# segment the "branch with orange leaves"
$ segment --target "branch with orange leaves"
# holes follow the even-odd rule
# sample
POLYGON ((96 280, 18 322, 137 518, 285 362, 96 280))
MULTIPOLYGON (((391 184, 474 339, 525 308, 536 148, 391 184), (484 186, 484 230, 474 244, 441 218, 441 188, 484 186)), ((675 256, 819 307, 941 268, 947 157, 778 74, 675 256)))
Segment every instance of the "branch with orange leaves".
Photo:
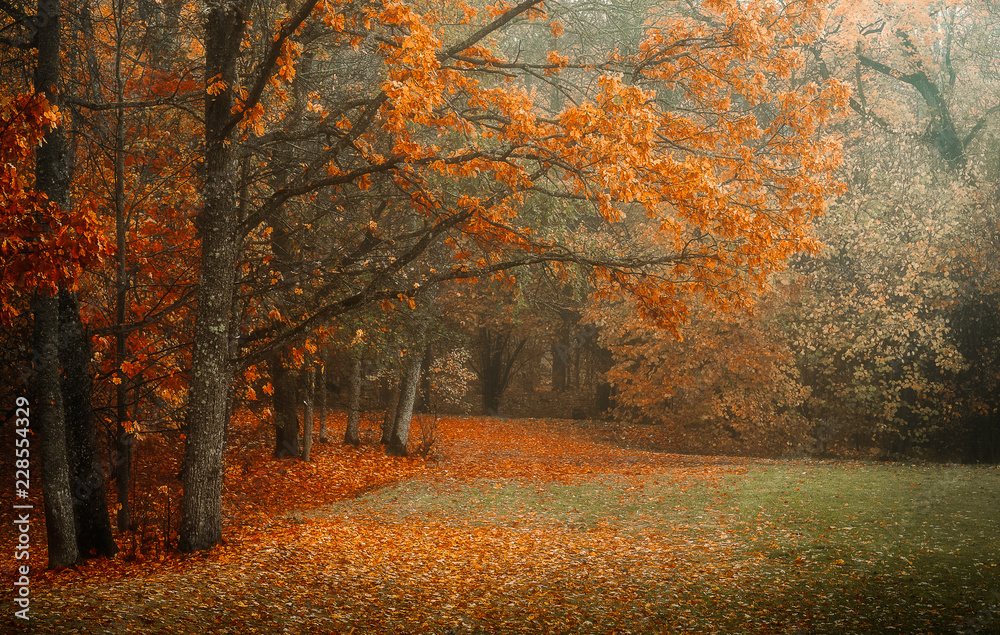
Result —
MULTIPOLYGON (((447 282, 483 278, 504 272, 549 264, 573 265, 589 272, 595 283, 617 286, 622 293, 639 298, 646 313, 665 326, 677 317, 680 305, 670 290, 683 282, 670 273, 677 265, 686 264, 688 270, 721 271, 725 269, 704 261, 719 259, 700 250, 686 248, 674 253, 644 254, 626 253, 600 256, 582 252, 562 244, 534 242, 534 249, 516 248, 517 255, 496 255, 491 263, 482 258, 477 265, 460 264, 423 276, 417 284, 408 279, 396 279, 395 275, 417 262, 434 243, 439 243, 446 233, 459 228, 475 214, 475 210, 467 210, 444 218, 420 231, 409 234, 416 242, 393 258, 385 261, 381 269, 368 271, 368 280, 354 280, 362 286, 351 290, 351 282, 337 278, 311 295, 314 300, 340 297, 313 309, 292 324, 279 320, 274 320, 239 338, 239 358, 234 361, 237 367, 246 368, 262 361, 276 350, 301 340, 339 316, 387 301, 394 301, 402 295, 415 299, 447 282)), ((389 241, 368 240, 362 247, 370 251, 378 245, 399 240, 398 236, 389 241)), ((347 265, 347 259, 361 257, 356 253, 340 259, 339 266, 347 265)), ((709 288, 714 284, 710 282, 702 286, 709 288)), ((717 281, 721 288, 725 281, 717 281)))
POLYGON ((505 26, 518 16, 543 4, 543 0, 525 0, 501 14, 497 19, 485 25, 471 35, 459 42, 435 54, 438 60, 443 61, 477 44, 491 34, 505 26))
MULTIPOLYGON (((220 138, 226 138, 231 131, 260 103, 265 89, 269 83, 286 42, 305 22, 314 12, 320 0, 306 0, 291 17, 284 21, 273 38, 271 45, 263 58, 249 75, 253 79, 253 84, 242 101, 242 106, 235 112, 230 120, 223 128, 220 138)), ((206 78, 206 85, 210 86, 215 78, 206 78)))

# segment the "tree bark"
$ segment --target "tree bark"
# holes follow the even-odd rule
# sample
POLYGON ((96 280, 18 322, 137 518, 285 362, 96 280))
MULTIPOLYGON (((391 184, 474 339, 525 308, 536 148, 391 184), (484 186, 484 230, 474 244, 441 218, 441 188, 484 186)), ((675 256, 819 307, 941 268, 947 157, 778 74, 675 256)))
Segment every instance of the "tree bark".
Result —
POLYGON ((38 411, 33 420, 39 431, 39 442, 42 458, 41 475, 47 531, 49 568, 62 568, 76 563, 79 558, 77 543, 66 438, 65 420, 59 375, 57 302, 55 297, 37 293, 33 296, 35 369, 35 401, 38 411))
MULTIPOLYGON (((70 477, 65 413, 60 377, 59 341, 60 336, 58 302, 56 297, 37 292, 32 296, 31 306, 34 320, 35 384, 37 414, 33 418, 40 432, 39 443, 42 456, 41 472, 48 543, 48 567, 55 568, 69 566, 79 561, 70 477)), ((50 103, 57 104, 60 78, 61 4, 38 0, 37 58, 34 78, 36 91, 44 93, 50 103)), ((36 188, 47 195, 49 200, 66 209, 69 203, 69 170, 66 140, 62 126, 48 131, 36 155, 36 188)))
POLYGON ((422 413, 430 413, 432 409, 432 385, 431 376, 429 369, 433 362, 433 347, 429 342, 425 348, 422 364, 422 372, 420 380, 420 403, 418 411, 422 413))
POLYGON ((125 428, 124 423, 127 419, 126 394, 124 388, 126 381, 123 377, 122 384, 116 387, 116 408, 115 447, 113 459, 114 465, 117 501, 119 505, 116 521, 118 530, 124 532, 132 529, 131 512, 129 495, 132 467, 132 454, 135 437, 125 428))
MULTIPOLYGON (((228 394, 233 372, 229 351, 232 322, 230 314, 235 290, 239 241, 237 205, 238 184, 235 145, 229 124, 232 116, 233 91, 223 90, 214 95, 206 95, 205 118, 205 178, 202 189, 203 207, 195 222, 201 244, 200 286, 195 316, 183 476, 182 518, 179 539, 179 550, 187 552, 207 549, 219 543, 222 537, 222 500, 223 466, 228 394)), ((208 2, 206 6, 205 69, 206 83, 219 78, 232 87, 238 84, 237 62, 245 24, 244 4, 208 2)))
POLYGON ((101 464, 93 422, 92 383, 90 372, 91 350, 80 318, 78 301, 73 294, 63 290, 59 297, 59 316, 61 331, 59 356, 63 365, 62 390, 67 432, 67 454, 69 463, 77 546, 80 557, 102 556, 111 558, 118 550, 113 537, 105 491, 106 474, 101 464))
POLYGON ((273 356, 270 365, 271 384, 273 388, 272 401, 275 420, 275 439, 274 458, 298 457, 301 451, 299 433, 298 402, 296 384, 294 377, 286 366, 285 356, 279 353, 273 356))
MULTIPOLYGON (((517 360, 527 342, 526 338, 516 342, 509 333, 503 334, 495 333, 483 326, 478 342, 480 357, 480 366, 475 369, 480 381, 485 414, 489 416, 498 416, 502 397, 509 386, 517 360)), ((555 356, 553 366, 555 369, 555 356)))
POLYGON ((403 375, 400 388, 399 402, 391 435, 385 453, 392 456, 407 456, 407 450, 409 431, 420 376, 422 355, 413 355, 403 375))
POLYGON ((352 445, 356 447, 360 446, 360 434, 359 430, 360 408, 361 386, 361 359, 357 356, 353 356, 351 360, 350 373, 348 379, 348 416, 344 439, 344 443, 352 445))
POLYGON ((568 364, 568 360, 570 348, 568 343, 561 332, 559 341, 552 342, 552 368, 551 381, 553 391, 562 392, 567 389, 568 364))
POLYGON ((393 381, 392 387, 388 399, 383 416, 380 445, 388 445, 391 439, 392 432, 394 428, 400 399, 400 389, 401 379, 393 381))
POLYGON ((936 85, 923 70, 907 74, 902 73, 859 53, 857 58, 861 64, 882 74, 910 85, 918 91, 933 117, 933 144, 952 170, 960 170, 966 165, 965 149, 949 110, 936 85))
POLYGON ((328 442, 328 437, 326 421, 326 409, 327 393, 325 363, 320 363, 317 368, 316 375, 316 415, 319 422, 319 442, 324 444, 328 442))
MULTIPOLYGON (((115 312, 116 365, 120 369, 125 361, 128 352, 127 311, 127 295, 129 284, 127 261, 127 246, 128 224, 125 207, 125 114, 122 105, 124 98, 124 80, 121 67, 121 60, 124 46, 122 29, 116 29, 115 74, 115 94, 117 102, 115 125, 114 201, 116 236, 116 252, 115 285, 116 291, 115 312)), ((119 370, 120 383, 115 386, 116 398, 115 416, 116 420, 115 439, 115 476, 118 507, 117 516, 117 528, 121 533, 132 528, 129 493, 132 468, 133 435, 126 429, 125 424, 128 419, 127 396, 130 379, 119 370)), ((119 16, 116 25, 121 25, 124 16, 119 16)))
POLYGON ((139 19, 147 25, 146 33, 150 35, 150 44, 146 50, 152 66, 162 68, 169 67, 171 60, 176 59, 181 39, 178 32, 180 28, 180 18, 184 4, 183 0, 139 0, 136 4, 139 19))
POLYGON ((614 406, 614 389, 606 377, 608 372, 613 365, 613 355, 610 349, 602 347, 596 348, 595 361, 597 365, 596 371, 599 378, 597 382, 595 405, 598 413, 608 413, 614 406))
POLYGON ((303 437, 301 457, 303 462, 309 462, 312 443, 314 416, 315 384, 315 368, 310 364, 304 375, 304 391, 303 437))

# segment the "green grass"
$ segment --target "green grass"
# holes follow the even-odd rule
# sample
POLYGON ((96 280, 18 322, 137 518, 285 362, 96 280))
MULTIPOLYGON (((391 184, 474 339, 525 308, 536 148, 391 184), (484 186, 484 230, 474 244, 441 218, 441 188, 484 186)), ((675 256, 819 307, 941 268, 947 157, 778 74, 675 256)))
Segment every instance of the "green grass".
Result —
POLYGON ((293 511, 266 531, 208 554, 176 559, 106 579, 66 572, 52 588, 37 587, 34 629, 48 633, 405 633, 445 635, 720 633, 735 635, 947 634, 1000 633, 1000 468, 750 461, 727 464, 687 457, 683 461, 661 460, 614 475, 615 463, 606 464, 602 474, 559 479, 455 478, 454 473, 429 469, 421 477, 320 509, 293 511))
POLYGON ((414 480, 343 505, 334 514, 375 512, 405 523, 431 521, 480 527, 522 528, 543 540, 550 528, 580 536, 600 528, 642 545, 644 539, 670 540, 687 572, 677 578, 636 573, 656 566, 640 553, 619 553, 603 562, 629 578, 630 599, 617 605, 606 582, 589 590, 574 587, 574 605, 562 611, 588 616, 594 632, 617 627, 633 632, 820 633, 1000 633, 1000 470, 993 468, 780 462, 751 464, 746 473, 718 480, 680 480, 678 474, 626 478, 608 474, 577 482, 525 484, 498 479, 446 484, 414 480))
MULTIPOLYGON (((516 523, 530 519, 585 530, 603 523, 616 525, 626 532, 636 532, 653 524, 662 525, 663 521, 696 525, 703 521, 705 509, 714 494, 701 486, 682 493, 669 479, 655 477, 626 479, 615 475, 598 475, 580 483, 566 484, 556 483, 528 484, 498 480, 480 480, 457 487, 446 487, 423 481, 412 481, 368 495, 362 501, 362 506, 401 518, 442 516, 452 518, 457 514, 473 525, 516 523)), ((350 509, 354 503, 337 505, 340 510, 350 509)))
POLYGON ((788 595, 812 598, 828 622, 825 631, 870 632, 1000 632, 1000 469, 953 466, 831 465, 805 463, 752 468, 740 485, 733 512, 748 539, 741 557, 759 557, 762 578, 773 580, 775 589, 789 589, 786 593, 762 593, 754 600, 772 615, 787 611, 788 595))

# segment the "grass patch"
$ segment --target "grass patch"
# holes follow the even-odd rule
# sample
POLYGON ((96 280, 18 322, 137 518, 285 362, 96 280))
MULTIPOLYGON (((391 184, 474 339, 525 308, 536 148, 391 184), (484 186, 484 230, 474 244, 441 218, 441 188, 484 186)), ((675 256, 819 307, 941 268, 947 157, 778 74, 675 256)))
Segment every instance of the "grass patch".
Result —
POLYGON ((646 478, 624 478, 613 475, 598 475, 576 484, 551 483, 535 484, 494 480, 478 480, 447 488, 429 481, 412 481, 367 495, 355 504, 340 504, 328 509, 328 513, 338 514, 359 507, 400 518, 427 517, 457 518, 477 525, 522 523, 528 520, 584 530, 603 524, 613 525, 626 532, 640 531, 651 526, 670 524, 696 525, 705 520, 706 508, 714 496, 708 487, 695 487, 681 493, 671 479, 653 476, 646 478))
MULTIPOLYGON (((262 506, 241 519, 260 522, 210 553, 143 562, 95 561, 67 571, 41 573, 33 583, 31 627, 42 633, 429 633, 535 634, 678 633, 775 634, 1000 633, 1000 469, 755 461, 649 453, 581 439, 565 426, 491 421, 489 427, 453 419, 442 442, 447 459, 431 465, 385 459, 374 452, 330 451, 322 468, 268 461, 247 471, 280 492, 300 491, 302 505, 291 506, 247 493, 262 506)), ((14 632, 9 610, 0 630, 14 632)))
POLYGON ((746 542, 737 557, 755 561, 765 590, 752 598, 766 615, 790 614, 789 599, 812 599, 809 603, 796 602, 800 620, 815 632, 1000 632, 1000 469, 953 466, 839 465, 802 463, 752 467, 740 485, 732 510, 746 542), (803 608, 811 609, 807 620, 803 608))
POLYGON ((424 480, 407 482, 326 511, 334 515, 373 514, 408 526, 421 523, 520 531, 540 542, 554 539, 546 532, 562 532, 563 554, 538 556, 568 559, 570 571, 598 567, 614 574, 581 586, 578 580, 549 569, 550 584, 540 582, 521 592, 572 598, 548 615, 552 629, 561 622, 567 632, 596 632, 626 623, 641 632, 814 633, 1000 633, 1000 514, 997 510, 1000 470, 988 468, 802 463, 754 464, 743 474, 712 480, 693 479, 686 473, 623 477, 612 474, 596 475, 571 483, 529 483, 482 479, 446 484, 424 480), (634 549, 602 554, 607 545, 585 537, 590 531, 624 540, 634 549), (656 557, 673 564, 658 568, 656 557))

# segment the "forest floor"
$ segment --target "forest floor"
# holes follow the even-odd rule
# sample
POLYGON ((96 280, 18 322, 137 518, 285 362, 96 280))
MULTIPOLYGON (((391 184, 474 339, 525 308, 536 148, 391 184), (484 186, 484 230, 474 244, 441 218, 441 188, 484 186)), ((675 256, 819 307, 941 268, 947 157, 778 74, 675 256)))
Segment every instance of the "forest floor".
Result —
MULTIPOLYGON (((1000 633, 1000 468, 771 460, 662 454, 622 447, 599 425, 564 421, 447 418, 437 425, 438 440, 431 458, 391 458, 381 455, 370 428, 360 449, 331 444, 314 446, 312 462, 270 459, 266 427, 236 427, 227 461, 226 543, 207 553, 181 556, 151 538, 122 537, 120 555, 52 573, 32 566, 30 622, 13 619, 11 559, 5 566, 0 632, 75 633, 359 633, 1000 633)), ((176 524, 176 479, 158 488, 163 500, 145 505, 144 520, 150 526, 176 524)), ((33 527, 33 565, 41 565, 43 555, 37 517, 33 527)))

